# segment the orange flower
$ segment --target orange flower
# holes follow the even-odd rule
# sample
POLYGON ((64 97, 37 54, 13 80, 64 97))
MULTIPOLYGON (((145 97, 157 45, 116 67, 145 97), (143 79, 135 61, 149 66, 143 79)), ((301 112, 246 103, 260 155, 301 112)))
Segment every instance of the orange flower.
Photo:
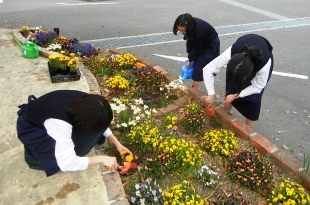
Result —
POLYGON ((136 67, 139 69, 146 67, 144 66, 146 65, 140 62, 136 62, 136 67))

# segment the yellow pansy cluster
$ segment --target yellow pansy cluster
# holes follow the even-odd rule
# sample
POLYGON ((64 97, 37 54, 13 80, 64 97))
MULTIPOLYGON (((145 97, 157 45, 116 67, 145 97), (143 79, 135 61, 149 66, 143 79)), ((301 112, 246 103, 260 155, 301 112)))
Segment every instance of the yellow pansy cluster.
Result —
POLYGON ((123 77, 119 74, 116 75, 110 78, 106 81, 106 84, 108 88, 115 89, 126 90, 129 86, 129 81, 125 78, 123 77))
POLYGON ((269 205, 276 205, 280 204, 285 205, 309 205, 310 203, 310 197, 309 195, 304 189, 301 185, 289 179, 284 179, 286 180, 281 181, 276 188, 272 191, 270 196, 269 199, 269 205))
POLYGON ((203 152, 193 143, 192 142, 177 138, 166 138, 159 146, 159 151, 162 153, 171 155, 170 156, 170 167, 174 167, 178 169, 181 168, 187 168, 200 166, 202 163, 203 152))
POLYGON ((70 53, 70 58, 67 64, 67 65, 69 68, 70 72, 74 72, 77 71, 78 67, 77 61, 78 63, 79 59, 75 54, 76 53, 70 53))
POLYGON ((137 58, 131 54, 127 53, 127 54, 118 55, 114 56, 113 60, 112 58, 112 63, 113 63, 120 69, 131 69, 135 68, 136 62, 137 62, 137 58))
POLYGON ((203 137, 203 141, 202 146, 205 150, 215 155, 225 156, 226 157, 231 155, 235 153, 239 146, 238 145, 237 137, 235 135, 232 131, 224 129, 219 129, 217 130, 209 130, 211 131, 205 133, 203 137))
POLYGON ((196 193, 195 189, 192 187, 188 181, 184 180, 181 184, 177 184, 170 188, 164 190, 164 205, 207 205, 208 203, 203 200, 200 195, 196 193))
POLYGON ((134 158, 133 156, 129 154, 126 150, 122 150, 120 153, 121 158, 126 162, 132 162, 134 158))
POLYGON ((167 115, 164 121, 165 126, 167 126, 164 128, 170 129, 175 125, 178 119, 177 116, 168 115, 168 117, 167 115))
POLYGON ((28 36, 30 36, 35 33, 41 31, 42 31, 42 26, 34 27, 31 28, 27 25, 23 25, 20 30, 21 33, 24 37, 28 38, 28 36))
POLYGON ((79 60, 79 58, 75 56, 75 54, 74 53, 70 53, 70 56, 64 55, 64 51, 60 51, 62 52, 59 55, 58 53, 49 55, 49 57, 48 64, 52 67, 59 69, 64 70, 68 68, 72 71, 76 71, 78 67, 77 63, 79 60))
POLYGON ((147 152, 151 151, 157 148, 161 140, 161 139, 158 128, 156 127, 151 127, 151 125, 147 124, 146 125, 134 126, 126 136, 125 140, 130 144, 140 150, 147 152))

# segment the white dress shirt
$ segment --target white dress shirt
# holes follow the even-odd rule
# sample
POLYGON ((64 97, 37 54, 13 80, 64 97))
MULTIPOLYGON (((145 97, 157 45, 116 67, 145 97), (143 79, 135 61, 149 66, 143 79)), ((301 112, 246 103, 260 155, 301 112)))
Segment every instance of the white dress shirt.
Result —
MULTIPOLYGON (((214 75, 212 74, 216 74, 219 73, 222 68, 226 65, 227 65, 229 61, 231 58, 231 47, 232 49, 231 45, 230 47, 226 49, 223 53, 208 64, 203 68, 203 73, 204 83, 208 93, 208 95, 215 95, 214 80, 214 75)), ((262 69, 257 72, 255 76, 251 81, 251 85, 242 90, 239 94, 240 98, 248 96, 253 94, 260 93, 265 87, 267 83, 270 69, 271 65, 271 60, 270 57, 267 63, 266 63, 262 69)))

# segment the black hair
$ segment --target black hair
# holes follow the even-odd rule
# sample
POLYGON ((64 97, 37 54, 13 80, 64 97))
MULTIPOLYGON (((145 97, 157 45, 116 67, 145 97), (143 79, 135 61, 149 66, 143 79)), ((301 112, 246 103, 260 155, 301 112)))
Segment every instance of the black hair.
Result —
POLYGON ((229 61, 227 65, 227 75, 229 75, 231 79, 235 81, 240 82, 244 81, 248 77, 252 79, 254 77, 256 68, 261 62, 262 58, 263 58, 261 49, 254 45, 250 46, 246 46, 246 51, 241 53, 237 53, 234 55, 232 57, 229 61))
POLYGON ((113 113, 110 105, 106 99, 103 96, 94 94, 87 94, 78 98, 71 103, 68 108, 69 115, 71 116, 73 124, 80 124, 86 130, 94 132, 104 131, 109 127, 113 118, 113 113))
POLYGON ((191 39, 195 38, 195 32, 197 27, 197 23, 194 17, 192 17, 189 13, 186 13, 179 15, 175 21, 175 22, 173 26, 173 32, 176 36, 177 35, 178 29, 177 27, 179 26, 187 28, 186 29, 186 34, 183 38, 184 40, 191 39))

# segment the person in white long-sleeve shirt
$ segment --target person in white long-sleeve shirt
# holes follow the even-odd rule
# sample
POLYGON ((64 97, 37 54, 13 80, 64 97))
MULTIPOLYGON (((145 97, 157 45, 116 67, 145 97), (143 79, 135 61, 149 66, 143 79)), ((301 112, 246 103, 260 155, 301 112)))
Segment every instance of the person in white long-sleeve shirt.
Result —
POLYGON ((273 67, 273 62, 272 47, 268 40, 261 36, 254 34, 249 34, 239 37, 234 44, 228 48, 219 56, 212 61, 203 68, 204 83, 208 94, 206 97, 207 104, 214 104, 214 97, 215 93, 214 82, 215 75, 227 64, 226 73, 226 93, 223 102, 225 111, 230 112, 233 105, 246 119, 246 124, 252 126, 254 121, 258 121, 261 107, 261 102, 263 93, 272 73, 273 67))
POLYGON ((113 134, 109 127, 113 118, 113 113, 109 103, 103 96, 99 95, 89 94, 84 92, 72 90, 57 90, 46 94, 38 98, 29 95, 28 103, 20 106, 20 110, 18 111, 17 130, 18 137, 24 145, 25 153, 25 160, 30 168, 44 170, 48 177, 60 171, 73 171, 84 170, 93 165, 102 164, 110 170, 115 170, 120 168, 115 157, 109 156, 85 156, 97 143, 104 143, 106 138, 115 145, 119 152, 124 150, 131 154, 130 150, 122 145, 113 134))

